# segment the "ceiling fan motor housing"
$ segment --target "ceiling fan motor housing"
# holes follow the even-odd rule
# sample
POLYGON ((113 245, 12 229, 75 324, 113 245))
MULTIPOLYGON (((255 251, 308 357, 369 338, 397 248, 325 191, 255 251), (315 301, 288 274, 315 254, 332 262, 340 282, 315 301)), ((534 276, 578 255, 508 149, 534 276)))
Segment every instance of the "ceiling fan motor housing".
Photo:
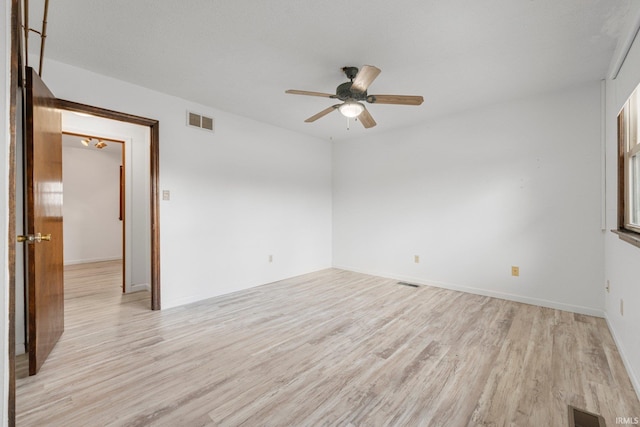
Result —
POLYGON ((361 93, 355 93, 351 91, 352 82, 345 82, 337 87, 336 92, 336 97, 343 101, 351 100, 358 101, 362 101, 366 100, 367 96, 367 92, 365 91, 361 93))

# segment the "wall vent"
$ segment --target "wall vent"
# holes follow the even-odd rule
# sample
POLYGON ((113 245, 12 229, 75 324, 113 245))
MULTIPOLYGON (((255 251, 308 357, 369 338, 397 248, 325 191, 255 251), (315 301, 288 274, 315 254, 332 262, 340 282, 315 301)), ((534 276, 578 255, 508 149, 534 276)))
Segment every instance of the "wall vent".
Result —
POLYGON ((398 285, 406 286, 411 287, 418 288, 419 286, 419 285, 406 282, 397 282, 398 285))
POLYGON ((212 117, 208 117, 195 112, 187 111, 187 126, 194 127, 212 132, 214 131, 214 120, 212 117))
POLYGON ((213 118, 202 116, 201 125, 202 128, 208 130, 213 131, 214 127, 213 120, 213 118))

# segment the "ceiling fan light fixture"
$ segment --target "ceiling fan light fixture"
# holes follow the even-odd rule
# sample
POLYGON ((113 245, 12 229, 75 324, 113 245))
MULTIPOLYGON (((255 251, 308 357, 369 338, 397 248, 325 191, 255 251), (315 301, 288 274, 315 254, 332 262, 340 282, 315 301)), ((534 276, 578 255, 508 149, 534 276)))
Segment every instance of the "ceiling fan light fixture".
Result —
POLYGON ((361 103, 353 101, 348 101, 337 107, 342 115, 349 118, 353 118, 358 116, 364 111, 365 107, 361 103))

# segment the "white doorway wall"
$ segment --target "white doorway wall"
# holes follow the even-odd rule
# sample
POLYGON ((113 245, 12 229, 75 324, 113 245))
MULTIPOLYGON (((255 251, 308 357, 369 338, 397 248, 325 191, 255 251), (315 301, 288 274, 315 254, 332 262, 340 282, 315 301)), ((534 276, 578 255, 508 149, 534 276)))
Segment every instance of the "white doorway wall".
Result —
POLYGON ((120 210, 121 199, 120 170, 123 160, 123 143, 108 141, 103 148, 96 148, 97 138, 86 146, 81 142, 89 140, 78 135, 63 134, 62 143, 64 201, 63 206, 64 230, 64 264, 68 265, 102 261, 123 260, 123 223, 120 210))
POLYGON ((124 141, 124 167, 125 195, 124 200, 125 234, 125 257, 124 261, 125 277, 125 292, 133 292, 143 290, 150 290, 151 255, 150 218, 150 132, 148 127, 64 111, 62 115, 62 129, 66 132, 81 134, 96 135, 111 139, 124 141))

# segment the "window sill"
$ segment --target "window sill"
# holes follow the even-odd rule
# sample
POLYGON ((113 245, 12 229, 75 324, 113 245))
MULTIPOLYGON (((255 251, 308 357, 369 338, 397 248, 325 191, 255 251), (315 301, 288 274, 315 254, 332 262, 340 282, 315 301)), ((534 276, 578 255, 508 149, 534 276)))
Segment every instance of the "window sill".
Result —
POLYGON ((617 234, 620 239, 637 247, 640 248, 640 233, 636 233, 625 229, 616 229, 611 231, 615 234, 617 234))

